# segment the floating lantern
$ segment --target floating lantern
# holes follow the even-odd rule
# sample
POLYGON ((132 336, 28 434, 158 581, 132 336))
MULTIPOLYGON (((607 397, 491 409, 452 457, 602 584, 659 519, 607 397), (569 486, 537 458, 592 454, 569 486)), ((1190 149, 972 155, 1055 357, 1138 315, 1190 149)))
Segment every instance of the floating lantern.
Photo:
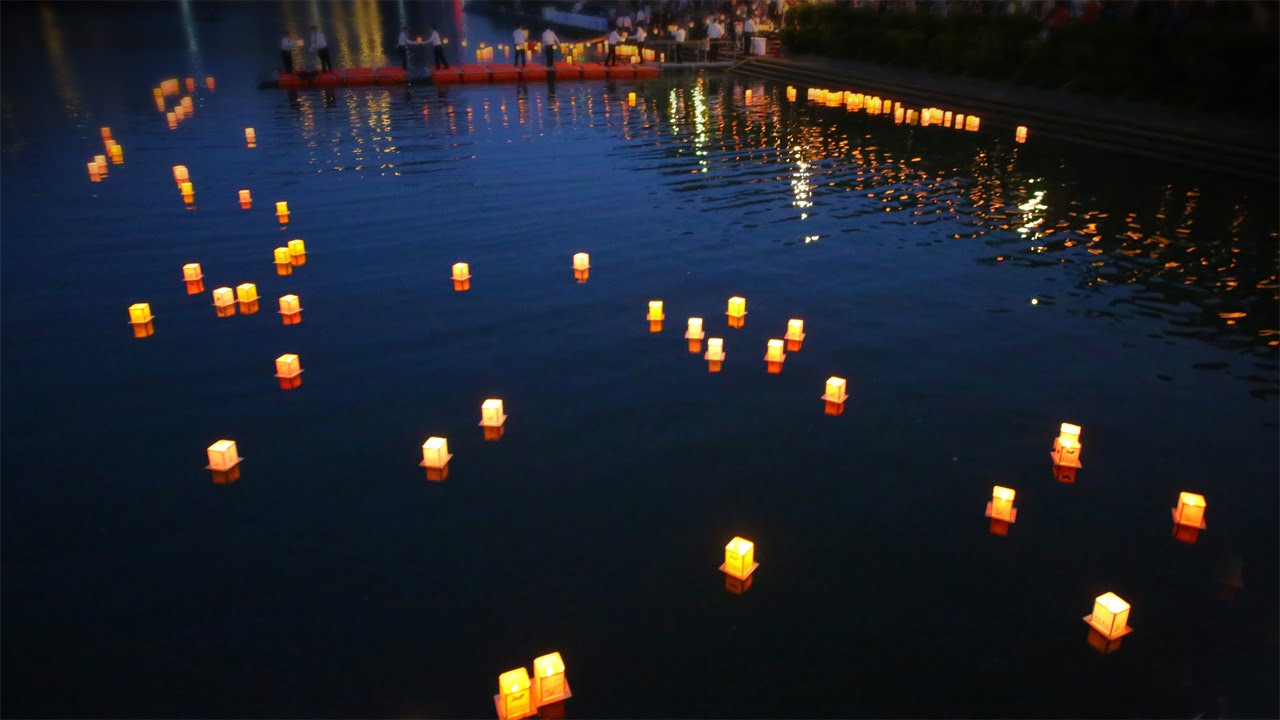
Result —
POLYGON ((236 443, 230 440, 222 439, 208 447, 207 452, 209 465, 205 469, 217 471, 227 471, 239 464, 243 459, 238 454, 236 443))
POLYGON ((290 240, 287 244, 287 248, 290 258, 292 266, 301 266, 306 264, 306 247, 303 240, 295 238, 290 240))
POLYGON ((1177 525, 1201 529, 1207 528, 1204 518, 1206 506, 1205 498, 1201 495, 1182 491, 1179 496, 1177 507, 1172 509, 1173 521, 1177 525))
POLYGON ((285 379, 293 378, 299 375, 302 371, 299 358, 296 354, 285 354, 278 357, 275 361, 276 373, 275 377, 285 379))
POLYGON ((906 123, 913 126, 917 124, 918 120, 918 112, 915 110, 907 110, 906 115, 906 123))
POLYGON ((738 318, 745 316, 746 312, 745 307, 745 298, 734 296, 729 298, 726 313, 729 317, 738 318))
POLYGON ((941 124, 945 127, 950 127, 952 123, 952 119, 953 115, 952 111, 945 111, 942 116, 942 122, 941 124))
POLYGON ((164 93, 160 87, 154 87, 153 90, 153 98, 157 101, 162 103, 163 101, 164 93))
POLYGON ((279 313, 282 316, 283 324, 287 325, 298 324, 301 319, 301 311, 300 300, 298 296, 294 294, 289 294, 279 297, 279 313))
POLYGON ((1025 143, 1028 133, 1028 128, 1025 126, 1017 126, 1015 133, 1015 138, 1016 142, 1021 143, 1025 143))
POLYGON ((289 211, 287 201, 279 201, 275 203, 276 207, 276 213, 279 220, 280 224, 287 224, 289 220, 289 211))
POLYGON ((806 335, 803 331, 805 322, 801 319, 789 319, 787 329, 785 336, 785 340, 798 342, 803 341, 806 335))
POLYGON ((188 76, 185 80, 185 85, 188 92, 195 92, 195 83, 194 78, 188 76))
POLYGON ((246 128, 244 132, 247 144, 251 147, 256 145, 256 132, 254 128, 246 128))
POLYGON ((486 427, 494 428, 503 426, 508 417, 504 413, 503 401, 499 399, 486 399, 482 404, 482 420, 480 425, 486 427))
POLYGON ((123 164, 123 148, 117 143, 112 142, 108 151, 113 164, 123 164))
POLYGON ((961 114, 956 114, 954 118, 954 129, 963 129, 965 122, 965 115, 961 114))
POLYGON ((444 468, 452 457, 448 450, 447 439, 438 437, 431 437, 422 445, 423 460, 420 464, 421 467, 436 469, 444 468))
POLYGON ((788 86, 786 89, 786 96, 787 100, 792 102, 796 101, 797 97, 797 92, 796 88, 792 86, 788 86))
POLYGON ((770 339, 767 343, 767 349, 765 357, 768 367, 768 372, 772 374, 776 374, 780 372, 781 366, 785 359, 783 339, 770 339))
POLYGON ((744 92, 744 102, 749 103, 751 102, 752 94, 752 90, 747 88, 744 92))
POLYGON ((112 139, 112 132, 110 127, 104 127, 106 126, 100 128, 100 132, 101 136, 104 141, 108 141, 112 139))
POLYGON ((1096 598, 1092 614, 1084 617, 1084 621, 1109 640, 1114 640, 1129 634, 1133 629, 1127 625, 1131 605, 1110 591, 1096 598))
POLYGON ((1081 426, 1063 422, 1060 427, 1060 435, 1055 439, 1051 453, 1054 465, 1081 468, 1080 457, 1082 449, 1079 439, 1081 426))
POLYGON ((167 122, 170 129, 176 129, 177 125, 177 116, 176 112, 167 112, 166 115, 167 122))
POLYGON ((236 298, 239 303, 252 303, 258 300, 256 285, 252 283, 244 283, 236 286, 236 298))
POLYGON ((234 291, 228 287, 222 287, 214 290, 212 294, 216 311, 219 317, 227 317, 235 314, 234 291))
POLYGON ((183 200, 188 205, 193 204, 194 200, 194 193, 192 183, 188 182, 184 182, 180 184, 180 189, 183 200))
POLYGON ((966 120, 965 130, 971 132, 980 130, 980 118, 976 116, 970 115, 966 120))
POLYGON ((273 262, 276 267, 278 275, 286 276, 292 273, 292 260, 287 247, 278 247, 273 250, 273 262))
POLYGON ((99 168, 96 162, 88 162, 87 166, 91 182, 101 182, 101 176, 99 172, 99 168))
POLYGON ((151 322, 153 319, 150 308, 149 303, 136 303, 128 307, 129 319, 130 324, 143 324, 151 322))
POLYGON ((708 338, 708 349, 704 357, 709 362, 717 365, 717 370, 719 363, 723 362, 726 356, 723 347, 723 338, 708 338))
POLYGON ((172 78, 163 81, 161 87, 164 95, 176 95, 179 91, 179 86, 177 78, 172 78))
POLYGON ((687 322, 687 330, 684 337, 691 340, 700 340, 704 338, 705 334, 703 330, 703 318, 690 317, 687 322))
POLYGON ((905 110, 900 106, 895 109, 894 114, 894 118, 895 124, 902 124, 905 120, 905 110))
POLYGON ((826 381, 824 393, 822 399, 828 402, 842 404, 847 400, 848 396, 846 391, 847 385, 847 381, 843 378, 832 376, 826 381))
POLYGON ((634 107, 636 104, 636 92, 628 92, 628 105, 634 107))
POLYGON ((744 580, 752 574, 760 565, 754 561, 754 544, 746 539, 735 536, 725 547, 725 560, 719 569, 728 575, 744 580))
POLYGON ((105 155, 94 155, 94 161, 98 168, 98 174, 102 177, 106 177, 108 174, 107 160, 105 155))
POLYGON ((469 264, 464 262, 457 262, 452 267, 452 279, 456 282, 466 281, 470 279, 469 264))
POLYGON ((172 112, 173 115, 177 121, 181 121, 185 119, 187 114, 185 108, 180 105, 176 105, 172 112))
POLYGON ((246 189, 237 191, 241 208, 245 210, 251 209, 252 205, 252 199, 250 191, 246 189))
POLYGON ((1012 524, 1016 521, 1017 511, 1013 506, 1016 490, 1000 486, 993 486, 992 500, 988 502, 985 513, 988 518, 1012 524))
POLYGON ((530 679, 525 668, 521 667, 501 674, 499 678, 499 692, 494 698, 499 720, 519 720, 523 718, 532 717, 535 713, 535 707, 532 700, 530 679))
POLYGON ((176 183, 180 188, 183 183, 189 181, 189 172, 185 165, 175 165, 173 168, 173 175, 176 183))
POLYGON ((188 96, 181 98, 180 105, 186 114, 190 116, 194 116, 194 108, 192 98, 188 96))
POLYGON ((207 89, 214 92, 216 84, 214 76, 207 76, 205 79, 207 89))
POLYGON ((163 98, 157 97, 154 101, 158 111, 162 113, 166 113, 166 106, 163 98))
POLYGON ((202 273, 202 269, 199 263, 189 263, 182 266, 183 278, 184 280, 189 282, 201 280, 203 276, 202 273))
POLYGON ((590 259, 588 253, 576 253, 573 257, 573 266, 575 270, 588 270, 590 267, 590 259))
POLYGON ((665 316, 663 312, 663 301, 659 300, 651 300, 648 304, 648 319, 651 321, 661 321, 665 319, 665 316))
POLYGON ((548 704, 565 700, 572 696, 565 674, 565 666, 559 652, 553 652, 537 658, 533 661, 534 676, 533 681, 533 702, 537 708, 548 704))

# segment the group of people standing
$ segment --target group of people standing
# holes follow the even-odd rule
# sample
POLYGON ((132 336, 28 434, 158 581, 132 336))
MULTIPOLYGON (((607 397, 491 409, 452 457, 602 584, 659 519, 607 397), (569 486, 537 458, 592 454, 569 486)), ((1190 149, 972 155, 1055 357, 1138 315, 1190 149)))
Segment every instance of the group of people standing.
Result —
MULTIPOLYGON (((322 72, 332 72, 332 65, 326 37, 315 24, 311 28, 311 40, 310 49, 316 54, 317 62, 322 72)), ((285 29, 281 43, 281 58, 283 73, 294 73, 293 50, 302 47, 306 44, 301 38, 295 38, 291 32, 285 29)))

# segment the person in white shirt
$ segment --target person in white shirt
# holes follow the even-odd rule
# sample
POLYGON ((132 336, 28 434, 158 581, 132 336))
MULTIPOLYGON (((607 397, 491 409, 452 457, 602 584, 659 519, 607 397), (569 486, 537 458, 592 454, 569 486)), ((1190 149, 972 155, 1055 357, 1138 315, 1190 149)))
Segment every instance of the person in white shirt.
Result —
POLYGON ((643 25, 638 25, 633 38, 636 49, 636 53, 640 63, 644 61, 644 44, 647 37, 647 33, 643 25))
POLYGON ((557 37, 549 26, 543 32, 541 40, 543 47, 546 67, 550 69, 554 67, 555 48, 559 45, 559 41, 557 37))
POLYGON ((444 69, 449 70, 450 66, 445 57, 443 49, 443 44, 435 24, 431 24, 431 33, 426 42, 432 47, 434 66, 436 70, 444 69))
POLYGON ((712 63, 718 61, 718 56, 722 37, 723 37, 723 29, 716 18, 712 18, 711 22, 707 25, 707 35, 710 47, 710 51, 709 58, 712 63))
POLYGON ((319 31, 317 26, 313 25, 311 28, 312 37, 311 44, 312 51, 316 52, 320 67, 320 72, 332 72, 332 68, 331 61, 326 39, 323 33, 319 31))
POLYGON ((673 62, 678 63, 680 62, 681 49, 686 37, 686 32, 683 25, 678 25, 676 29, 673 33, 673 36, 675 43, 673 47, 673 62))
POLYGON ((294 73, 293 55, 292 55, 295 43, 288 30, 285 30, 281 42, 281 54, 282 68, 284 73, 294 73))
POLYGON ((748 16, 745 20, 743 26, 744 47, 743 52, 749 55, 752 51, 752 44, 753 38, 756 32, 756 27, 752 17, 748 16))
POLYGON ((607 53, 604 64, 607 67, 617 64, 616 50, 617 45, 620 41, 620 36, 616 30, 611 30, 606 38, 607 48, 607 53))
POLYGON ((407 74, 409 61, 409 46, 422 43, 414 41, 409 38, 409 26, 404 26, 399 36, 397 47, 401 57, 402 63, 402 67, 407 74))
POLYGON ((513 45, 514 53, 513 62, 515 67, 527 66, 526 48, 527 46, 527 34, 521 27, 517 26, 513 33, 513 45))

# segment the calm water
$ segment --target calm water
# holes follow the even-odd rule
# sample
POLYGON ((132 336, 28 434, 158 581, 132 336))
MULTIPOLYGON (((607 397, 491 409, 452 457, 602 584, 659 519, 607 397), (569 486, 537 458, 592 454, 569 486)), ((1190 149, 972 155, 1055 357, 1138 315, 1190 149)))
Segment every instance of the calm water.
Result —
POLYGON ((1277 708, 1277 189, 1044 142, 1013 145, 1002 128, 962 134, 786 102, 783 88, 711 73, 658 80, 287 93, 255 89, 271 68, 281 22, 303 28, 318 8, 340 64, 387 53, 402 13, 416 28, 433 19, 455 40, 499 42, 507 33, 450 5, 42 5, 3 5, 3 705, 7 716, 492 716, 496 675, 553 649, 563 653, 574 692, 569 716, 1273 716, 1277 708), (1134 633, 1110 656, 1091 649, 1081 618, 1108 589, 1132 602, 1134 633), (202 262, 207 288, 255 281, 264 300, 258 315, 215 318, 208 293, 186 296, 179 266, 202 262), (196 117, 168 131, 149 92, 165 76, 215 74, 218 91, 195 93, 196 117), (1082 424, 1085 467, 1072 485, 1056 483, 1046 454, 1061 420, 1082 424), (747 594, 730 595, 716 566, 734 534, 755 540, 760 567, 747 594), (1192 545, 1172 538, 1169 511, 1181 489, 1205 494, 1209 529, 1192 545), (691 314, 727 343, 724 371, 713 375, 680 337, 691 314), (235 439, 246 460, 235 485, 211 484, 204 449, 220 436, 235 439), (1006 537, 991 536, 982 510, 994 483, 1016 488, 1019 518, 1006 537), (790 316, 805 318, 808 338, 775 377, 761 359, 790 316), (446 482, 427 482, 417 464, 426 436, 445 435, 455 456, 446 482), (101 185, 85 176, 107 124, 126 154, 101 185), (478 405, 501 396, 511 419, 500 442, 483 442, 478 405), (273 274, 271 248, 303 237, 309 262, 287 278, 273 274), (822 382, 832 373, 849 378, 851 398, 843 417, 823 415, 822 382), (304 384, 285 393, 272 378, 274 357, 300 354, 304 384), (125 308, 151 302, 156 335, 133 339, 125 308), (197 209, 185 210, 170 176, 174 163, 191 168, 197 209), (303 324, 283 327, 274 300, 289 291, 302 297, 303 324), (666 301, 664 332, 650 335, 643 315, 650 298, 666 301), (747 297, 746 327, 725 327, 725 298, 747 297), (452 292, 449 264, 471 263, 473 290, 452 292), (570 255, 591 252, 590 282, 573 282, 570 255), (294 221, 279 230, 273 201, 288 200, 294 221), (237 189, 252 189, 254 210, 238 209, 237 189), (256 127, 260 147, 244 148, 245 126, 256 127))

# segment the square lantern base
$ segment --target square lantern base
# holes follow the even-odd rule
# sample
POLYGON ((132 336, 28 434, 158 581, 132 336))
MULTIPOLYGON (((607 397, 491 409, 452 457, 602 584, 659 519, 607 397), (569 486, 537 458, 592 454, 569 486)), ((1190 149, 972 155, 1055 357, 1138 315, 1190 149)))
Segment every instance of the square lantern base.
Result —
MULTIPOLYGON (((564 701, 572 697, 571 689, 567 678, 563 681, 564 689, 564 693, 554 699, 542 700, 536 697, 537 693, 533 693, 535 697, 534 702, 535 706, 539 709, 543 707, 564 701)), ((535 677, 532 684, 537 688, 540 679, 535 677)))
POLYGON ((1133 632, 1133 628, 1127 625, 1119 631, 1113 634, 1109 635, 1092 624, 1093 615, 1089 614, 1083 618, 1084 622, 1092 629, 1108 640, 1117 640, 1133 632))
POLYGON ((684 339, 702 341, 705 337, 705 331, 697 334, 693 334, 687 331, 684 335, 684 339))
POLYGON ((767 362, 767 374, 780 374, 782 368, 783 362, 767 362))
POLYGON ((425 460, 419 463, 420 467, 431 469, 444 469, 448 464, 454 455, 451 453, 446 453, 444 462, 436 464, 428 464, 425 460))
POLYGON ((759 562, 753 562, 743 575, 739 576, 730 573, 726 568, 726 564, 723 563, 718 569, 723 573, 731 577, 737 578, 741 580, 745 580, 751 576, 752 574, 759 566, 759 562))
POLYGON ((1017 508, 1012 508, 1008 518, 1001 518, 992 516, 993 505, 992 501, 988 501, 985 512, 985 516, 994 520, 997 520, 1011 524, 1016 523, 1017 512, 1017 508))
MULTIPOLYGON (((493 695, 496 713, 499 720, 521 720, 525 718, 535 717, 538 711, 533 707, 531 698, 530 704, 531 710, 524 714, 506 715, 503 709, 500 695, 493 695)), ((530 695, 532 695, 532 689, 530 688, 530 695)))
POLYGON ((205 470, 210 470, 214 472, 228 472, 240 464, 244 459, 244 457, 238 457, 235 461, 226 467, 222 468, 214 468, 210 465, 205 466, 205 470))
POLYGON ((282 380, 291 380, 300 376, 304 370, 299 370, 298 372, 286 375, 278 373, 273 376, 282 380))
POLYGON ((499 419, 496 424, 491 424, 486 422, 482 420, 478 425, 482 427, 490 427, 495 428, 503 426, 509 417, 508 415, 503 414, 499 419))
POLYGON ((786 342, 786 348, 787 352, 799 352, 802 348, 802 340, 794 340, 788 339, 786 342))
POLYGON ((1064 467, 1076 469, 1082 469, 1082 464, 1077 460, 1070 460, 1070 459, 1063 461, 1059 459, 1058 453, 1052 452, 1051 450, 1050 456, 1056 467, 1064 467))
POLYGON ((1197 525, 1185 523, 1180 523, 1177 518, 1177 508, 1172 508, 1171 512, 1175 525, 1180 525, 1191 528, 1195 528, 1201 530, 1207 529, 1207 525, 1202 518, 1199 524, 1197 525))
POLYGON ((144 320, 138 321, 130 320, 128 324, 131 325, 143 325, 148 324, 153 322, 155 315, 151 315, 144 320))
POLYGON ((829 394, 825 394, 820 398, 829 403, 843 404, 848 399, 849 395, 845 393, 838 396, 833 396, 829 394))

